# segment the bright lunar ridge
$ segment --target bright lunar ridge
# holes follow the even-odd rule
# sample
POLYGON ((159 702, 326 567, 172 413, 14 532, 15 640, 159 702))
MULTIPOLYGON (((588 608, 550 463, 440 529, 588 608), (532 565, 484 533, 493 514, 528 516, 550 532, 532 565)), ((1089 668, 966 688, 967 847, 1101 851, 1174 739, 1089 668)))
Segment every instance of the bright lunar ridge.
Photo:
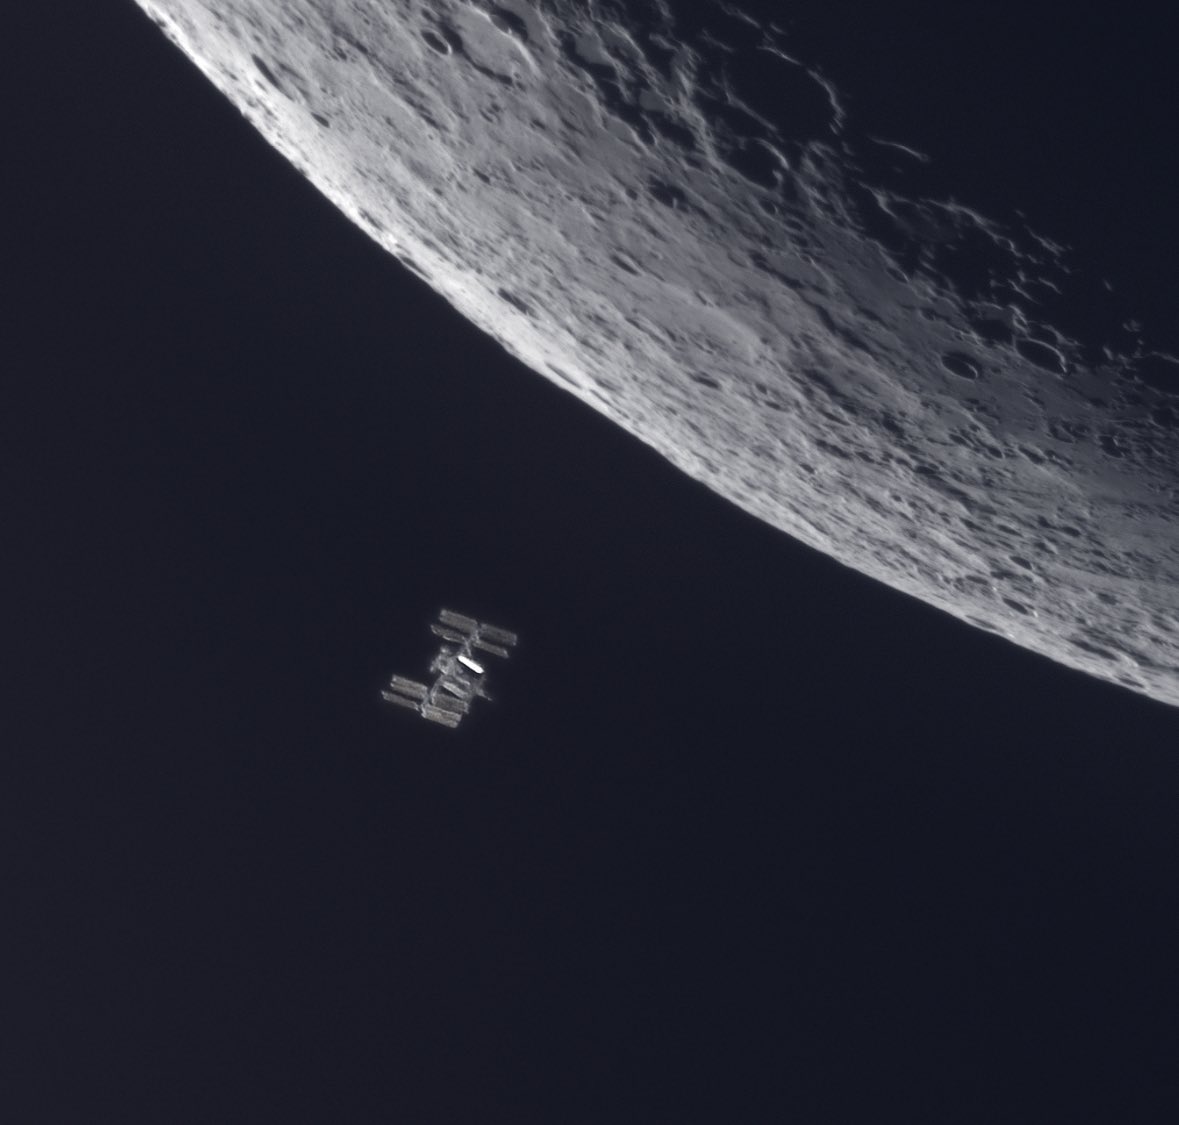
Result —
POLYGON ((138 0, 141 6, 281 153, 359 226, 519 359, 582 399, 733 503, 840 562, 1040 654, 1172 704, 1179 704, 1179 475, 1175 444, 1179 394, 1169 383, 1175 360, 1128 336, 1117 347, 1061 328, 1072 276, 1063 248, 953 203, 906 190, 906 169, 927 159, 895 141, 858 135, 833 83, 792 55, 785 33, 728 8, 725 33, 685 34, 668 0, 499 0, 138 0))

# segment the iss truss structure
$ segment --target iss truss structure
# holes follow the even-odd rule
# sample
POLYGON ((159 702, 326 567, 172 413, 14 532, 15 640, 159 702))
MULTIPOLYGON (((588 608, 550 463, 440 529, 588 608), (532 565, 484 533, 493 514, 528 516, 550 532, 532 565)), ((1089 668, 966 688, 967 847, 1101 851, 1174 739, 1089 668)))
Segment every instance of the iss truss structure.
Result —
POLYGON ((486 690, 486 671, 484 660, 486 655, 507 658, 518 641, 517 635, 499 627, 487 624, 448 609, 441 609, 436 623, 430 625, 431 631, 443 641, 429 668, 436 678, 428 684, 393 675, 381 695, 387 702, 416 711, 425 719, 450 728, 457 728, 476 698, 491 699, 486 690))

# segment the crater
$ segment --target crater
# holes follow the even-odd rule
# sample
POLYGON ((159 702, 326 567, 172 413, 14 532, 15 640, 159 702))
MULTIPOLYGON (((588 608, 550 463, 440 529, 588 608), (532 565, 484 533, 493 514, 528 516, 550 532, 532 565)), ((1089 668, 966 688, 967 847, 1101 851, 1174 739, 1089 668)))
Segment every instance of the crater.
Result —
POLYGON ((694 134, 687 128, 677 124, 661 113, 651 113, 647 119, 654 131, 667 140, 688 152, 694 152, 697 146, 694 134))
POLYGON ((649 194, 657 202, 676 210, 685 208, 687 201, 685 193, 677 187, 662 180, 652 179, 648 185, 649 194))
POLYGON ((1069 643, 1075 648, 1104 660, 1112 662, 1116 662, 1118 658, 1116 654, 1082 639, 1072 638, 1069 643))
POLYGON ((970 380, 978 380, 980 376, 980 370, 977 364, 972 358, 961 352, 946 352, 941 357, 941 362, 946 371, 960 378, 970 380))
POLYGON ((1050 345, 1031 338, 1021 338, 1016 343, 1016 350, 1025 359, 1046 371, 1056 374, 1062 374, 1065 369, 1064 358, 1058 350, 1050 345))
POLYGON ((747 142, 727 150, 725 156, 726 162, 737 172, 753 184, 768 188, 774 187, 779 182, 781 162, 774 152, 759 142, 747 142))
POLYGON ((491 10, 489 14, 490 22, 500 31, 524 42, 528 41, 529 35, 527 25, 521 17, 506 9, 497 7, 491 10))
POLYGON ((1013 341, 1013 333, 1009 324, 999 319, 979 318, 971 322, 971 326, 975 333, 983 342, 994 345, 1010 345, 1013 341))
POLYGON ((1132 370, 1134 375, 1142 382, 1167 395, 1179 395, 1179 359, 1168 355, 1152 354, 1135 359, 1132 370))
POLYGON ((548 363, 546 366, 551 375, 569 385, 573 387, 578 387, 579 385, 575 379, 562 369, 554 364, 548 363))
POLYGON ((810 72, 773 51, 760 49, 740 54, 728 76, 730 87, 740 101, 757 115, 775 124, 787 138, 803 142, 817 139, 831 133, 834 114, 829 92, 810 72))
POLYGON ((266 81, 281 93, 287 93, 277 78, 264 61, 255 55, 251 55, 252 61, 259 72, 266 81))
POLYGON ((1127 450, 1116 435, 1108 434, 1104 434, 1099 437, 1099 444, 1102 449, 1107 455, 1118 459, 1123 458, 1126 454, 1127 450))
POLYGON ((615 265, 626 273, 635 276, 641 276, 641 272, 634 263, 626 256, 620 253, 614 253, 610 255, 610 259, 615 265))
POLYGON ((448 55, 462 51, 462 41, 459 35, 452 29, 444 25, 440 25, 435 28, 426 28, 421 31, 421 37, 430 48, 441 55, 448 55))
POLYGON ((535 317, 535 313, 531 306, 524 300, 515 294, 508 290, 501 288, 497 291, 499 297, 518 311, 530 317, 535 317))
POLYGON ((696 100, 709 119, 720 122, 732 134, 743 139, 751 139, 763 136, 766 131, 762 122, 752 115, 739 107, 706 95, 698 94, 696 100))
POLYGON ((396 255, 400 263, 408 270, 420 279, 428 284, 432 284, 432 280, 427 271, 423 269, 415 259, 406 252, 402 250, 398 250, 396 255))

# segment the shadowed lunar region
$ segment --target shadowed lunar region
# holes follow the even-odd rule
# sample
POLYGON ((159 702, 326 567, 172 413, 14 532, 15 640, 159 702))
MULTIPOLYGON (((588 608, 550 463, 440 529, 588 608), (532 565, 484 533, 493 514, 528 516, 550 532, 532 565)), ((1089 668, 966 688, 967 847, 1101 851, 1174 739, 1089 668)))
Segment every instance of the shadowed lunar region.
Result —
POLYGON ((1171 704, 1179 704, 1179 550, 1175 427, 1179 414, 1179 360, 1121 315, 1078 317, 1071 310, 1104 306, 1104 280, 1078 271, 1063 246, 1029 228, 917 187, 939 156, 864 130, 836 82, 794 50, 789 30, 731 9, 714 27, 684 26, 673 5, 558 0, 381 4, 311 0, 138 0, 139 4, 280 152, 361 228, 509 351, 746 511, 860 572, 1051 659, 1171 704))

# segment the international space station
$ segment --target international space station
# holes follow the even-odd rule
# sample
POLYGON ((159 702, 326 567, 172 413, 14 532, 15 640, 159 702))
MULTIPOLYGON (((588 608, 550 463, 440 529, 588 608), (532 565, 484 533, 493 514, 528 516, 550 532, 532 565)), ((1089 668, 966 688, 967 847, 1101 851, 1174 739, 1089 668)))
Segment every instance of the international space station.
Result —
POLYGON ((435 678, 429 685, 393 674, 387 687, 380 693, 387 702, 417 711, 423 718, 450 728, 457 728, 476 698, 490 699, 486 686, 485 655, 507 658, 518 641, 517 635, 505 629, 485 623, 448 609, 440 609, 437 621, 429 627, 443 642, 428 668, 435 678))

